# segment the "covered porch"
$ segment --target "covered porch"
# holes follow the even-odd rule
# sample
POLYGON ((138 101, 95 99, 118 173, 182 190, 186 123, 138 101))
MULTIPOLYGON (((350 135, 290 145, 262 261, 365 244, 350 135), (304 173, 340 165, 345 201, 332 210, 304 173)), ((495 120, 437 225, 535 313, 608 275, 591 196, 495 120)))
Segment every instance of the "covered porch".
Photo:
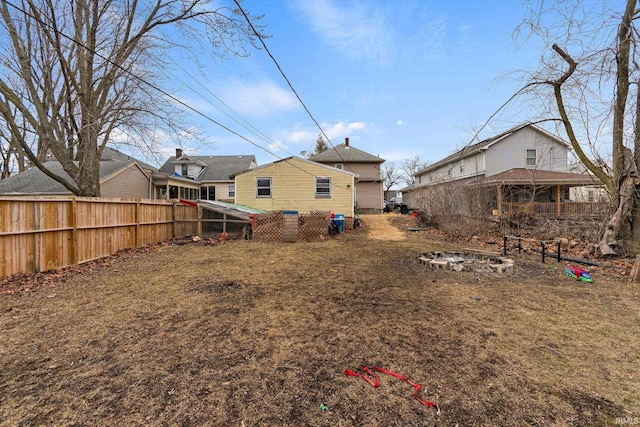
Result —
POLYGON ((595 186, 599 184, 596 178, 587 174, 579 174, 564 172, 547 171, 531 169, 517 168, 485 178, 481 182, 483 187, 496 189, 496 203, 493 214, 499 216, 521 213, 543 216, 599 216, 605 214, 609 205, 606 201, 596 200, 574 200, 570 198, 570 188, 575 187, 595 186))

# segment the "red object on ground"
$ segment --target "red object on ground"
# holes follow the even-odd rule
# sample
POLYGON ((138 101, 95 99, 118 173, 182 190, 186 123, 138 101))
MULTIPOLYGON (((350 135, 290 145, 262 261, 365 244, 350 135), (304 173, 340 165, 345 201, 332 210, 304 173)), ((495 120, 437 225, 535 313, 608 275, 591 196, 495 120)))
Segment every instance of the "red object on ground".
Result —
POLYGON ((363 366, 359 368, 367 374, 363 374, 347 369, 343 373, 348 376, 353 376, 363 378, 368 383, 375 388, 377 388, 379 384, 378 377, 371 371, 375 371, 393 376, 410 385, 414 388, 414 393, 413 395, 417 401, 428 407, 436 407, 439 414, 439 407, 436 403, 418 398, 418 394, 422 386, 409 380, 405 377, 397 373, 387 369, 378 367, 371 367, 363 366))

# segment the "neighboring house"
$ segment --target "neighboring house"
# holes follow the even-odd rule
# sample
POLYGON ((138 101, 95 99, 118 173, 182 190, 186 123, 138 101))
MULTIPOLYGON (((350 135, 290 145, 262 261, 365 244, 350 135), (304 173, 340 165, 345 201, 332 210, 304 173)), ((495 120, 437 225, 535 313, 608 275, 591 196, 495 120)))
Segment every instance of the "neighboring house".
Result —
POLYGON ((357 175, 352 172, 308 160, 295 157, 290 157, 235 174, 236 204, 242 205, 266 211, 296 211, 300 213, 308 213, 312 211, 328 211, 350 217, 354 216, 354 200, 357 175))
POLYGON ((381 165, 385 160, 350 146, 349 142, 349 138, 345 138, 345 143, 336 146, 318 154, 310 156, 309 160, 354 173, 358 176, 356 183, 355 202, 355 207, 358 212, 367 213, 380 212, 384 205, 383 190, 383 181, 381 175, 381 165))
POLYGON ((154 198, 215 200, 233 203, 236 195, 234 179, 230 177, 239 172, 254 168, 257 164, 254 155, 204 156, 185 155, 181 149, 176 149, 176 155, 169 158, 153 176, 153 181, 155 192, 154 198))
MULTIPOLYGON (((570 188, 570 199, 577 202, 586 202, 590 203, 599 202, 609 202, 610 198, 604 185, 595 183, 595 184, 570 188)), ((591 174, 582 163, 576 163, 569 166, 569 171, 591 176, 591 174)))
MULTIPOLYGON (((100 185, 102 197, 133 198, 150 198, 152 193, 150 173, 135 160, 104 160, 104 155, 100 165, 100 185)), ((51 178, 39 169, 34 167, 5 179, 0 180, 0 195, 71 195, 72 193, 57 181, 51 178)), ((69 182, 73 182, 70 177, 63 169, 60 163, 56 161, 45 162, 46 167, 54 173, 67 179, 69 182)))
POLYGON ((590 175, 568 172, 568 153, 571 146, 559 137, 531 123, 524 123, 492 137, 466 147, 415 173, 416 184, 402 190, 404 204, 417 209, 428 197, 426 193, 434 185, 457 182, 468 190, 488 190, 493 193, 494 202, 490 205, 500 214, 517 210, 524 204, 540 203, 539 209, 533 213, 559 214, 563 213, 563 203, 569 202, 569 189, 576 186, 597 185, 597 181, 590 175))

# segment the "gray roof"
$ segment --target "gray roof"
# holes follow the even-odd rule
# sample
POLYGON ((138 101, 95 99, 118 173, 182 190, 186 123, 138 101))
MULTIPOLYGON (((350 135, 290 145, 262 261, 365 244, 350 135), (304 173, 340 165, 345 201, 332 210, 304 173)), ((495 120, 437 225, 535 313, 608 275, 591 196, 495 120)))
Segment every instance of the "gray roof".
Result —
POLYGON ((339 163, 382 163, 386 160, 353 147, 352 145, 347 146, 343 143, 338 145, 333 148, 330 148, 323 152, 309 157, 309 160, 322 163, 330 162, 339 163))
POLYGON ((453 161, 457 161, 461 159, 472 155, 487 148, 493 144, 519 131, 524 128, 528 127, 541 133, 561 144, 568 147, 570 145, 567 142, 557 136, 552 134, 530 122, 526 122, 509 129, 499 134, 481 141, 475 144, 466 146, 441 160, 429 165, 425 168, 415 173, 414 176, 422 174, 429 171, 434 170, 453 161))
POLYGON ((184 155, 178 159, 173 155, 161 166, 160 171, 169 175, 174 175, 175 164, 193 163, 195 164, 206 165, 204 171, 196 179, 201 182, 214 181, 228 181, 233 174, 250 169, 255 162, 255 155, 249 155, 208 156, 200 156, 184 155))
POLYGON ((102 153, 101 160, 103 161, 107 160, 111 160, 130 161, 135 160, 143 169, 148 170, 156 171, 158 168, 151 165, 141 161, 118 150, 109 146, 105 146, 102 153))
MULTIPOLYGON (((48 176, 38 168, 34 167, 5 179, 0 180, 0 194, 72 194, 63 185, 48 176)), ((115 173, 130 166, 132 164, 137 163, 133 160, 111 160, 100 162, 100 180, 101 182, 115 173)), ((60 163, 56 161, 48 161, 43 164, 52 172, 64 178, 71 183, 73 183, 72 179, 63 169, 60 163)))
MULTIPOLYGON (((282 162, 287 163, 291 163, 292 160, 296 160, 305 163, 330 170, 336 173, 348 174, 357 178, 359 177, 359 175, 351 171, 336 168, 332 166, 307 159, 301 158, 294 156, 289 157, 280 159, 270 163, 262 165, 252 169, 247 169, 234 174, 234 177, 242 174, 272 167, 274 165, 282 162)), ((303 171, 305 169, 300 169, 303 171)))

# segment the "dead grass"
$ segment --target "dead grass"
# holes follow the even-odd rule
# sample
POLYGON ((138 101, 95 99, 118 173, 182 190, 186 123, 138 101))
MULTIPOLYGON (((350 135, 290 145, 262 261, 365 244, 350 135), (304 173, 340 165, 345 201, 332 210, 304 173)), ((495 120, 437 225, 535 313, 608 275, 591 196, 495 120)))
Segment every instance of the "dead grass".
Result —
MULTIPOLYGON (((104 267, 80 269, 69 277, 0 297, 0 425, 155 425, 260 426, 482 426, 557 426, 616 425, 616 419, 640 417, 638 374, 640 333, 637 285, 596 274, 593 285, 565 278, 562 265, 542 264, 532 258, 517 258, 514 276, 433 271, 416 262, 416 253, 458 247, 453 243, 429 241, 422 232, 403 233, 405 240, 375 240, 377 217, 363 217, 366 227, 321 243, 274 244, 240 241, 218 246, 192 245, 166 246, 122 258, 104 267), (384 375, 377 390, 360 379, 343 375, 344 369, 356 369, 363 364, 389 368, 424 386, 422 398, 440 403, 441 415, 413 400, 411 386, 384 375)), ((411 218, 393 221, 406 229, 411 218)), ((386 230, 381 234, 390 236, 398 230, 386 230)))

